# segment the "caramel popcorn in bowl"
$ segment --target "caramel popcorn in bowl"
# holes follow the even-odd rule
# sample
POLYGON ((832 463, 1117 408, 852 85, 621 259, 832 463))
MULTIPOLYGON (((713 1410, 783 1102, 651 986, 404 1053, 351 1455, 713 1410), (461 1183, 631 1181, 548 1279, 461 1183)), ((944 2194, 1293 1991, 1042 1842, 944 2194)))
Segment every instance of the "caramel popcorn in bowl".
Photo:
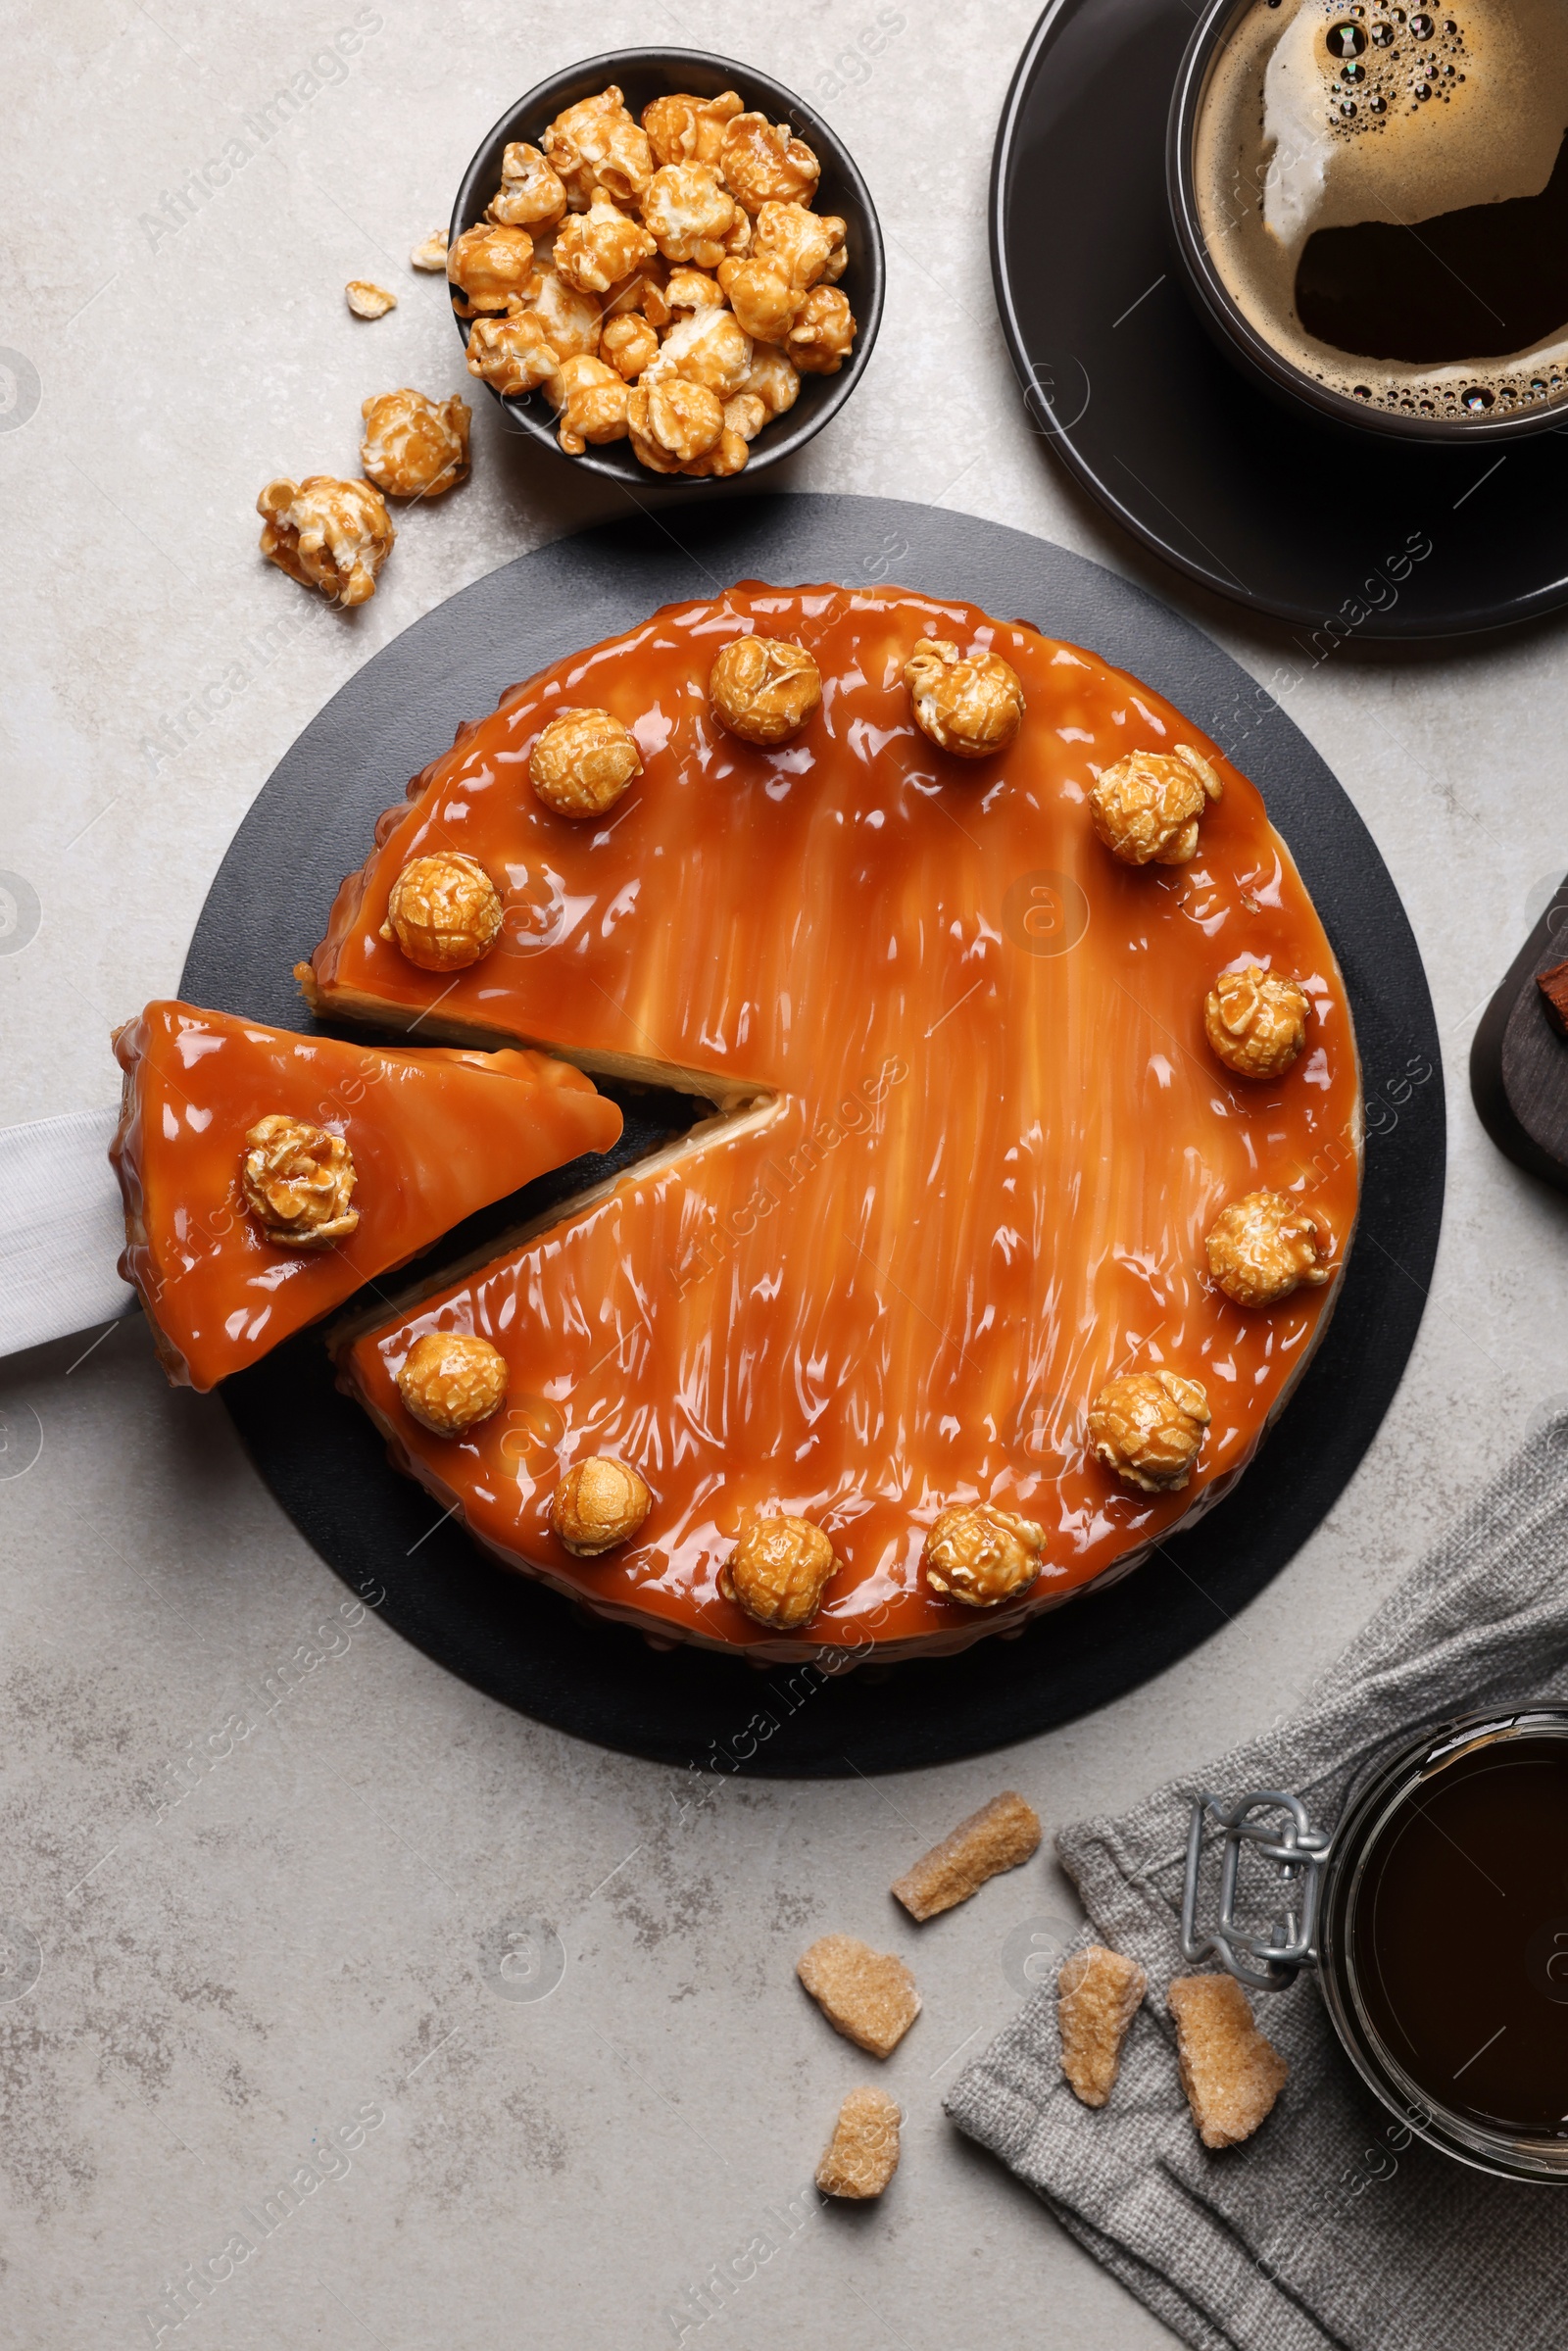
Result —
POLYGON ((787 122, 771 125, 760 112, 749 112, 733 118, 725 126, 720 145, 719 164, 724 182, 749 213, 755 214, 768 201, 809 203, 820 174, 820 165, 812 150, 792 132, 787 122))
POLYGON ((588 210, 571 214, 557 234, 552 251, 553 263, 566 284, 584 296, 605 295, 655 250, 655 238, 631 217, 617 209, 606 190, 596 187, 588 210))
POLYGON ((671 94, 655 99, 644 109, 641 120, 657 166, 680 163, 717 164, 727 124, 744 112, 743 100, 731 90, 709 100, 686 94, 671 94))
POLYGON ((533 240, 524 229, 481 222, 464 231, 448 251, 446 265, 448 280, 466 300, 459 308, 460 316, 502 312, 532 295, 533 240))
POLYGON ((546 390, 558 413, 558 442, 567 455, 580 455, 589 442, 603 443, 626 436, 627 426, 628 385, 613 366, 597 357, 583 356, 564 361, 559 371, 548 380, 546 390))
POLYGON ((470 373, 505 395, 522 395, 549 381, 564 364, 544 318, 536 309, 476 319, 468 339, 466 365, 470 373))
POLYGON ((263 555, 302 584, 316 587, 345 607, 359 606, 373 595, 377 575, 396 538, 381 493, 368 482, 318 475, 297 483, 283 477, 268 483, 256 502, 265 521, 260 543, 263 555))
POLYGON ((501 185, 487 208, 487 217, 492 222, 543 232, 556 225, 566 212, 566 189, 544 154, 536 147, 525 142, 510 142, 504 151, 501 185))
POLYGON ((544 133, 539 144, 565 189, 568 204, 575 210, 586 210, 596 184, 603 184, 617 204, 640 202, 653 175, 653 160, 648 135, 625 109, 621 90, 614 85, 563 111, 544 133))
POLYGON ((367 475, 385 495, 404 498, 440 496, 467 476, 470 410, 456 394, 440 405, 409 386, 364 401, 361 412, 365 426, 360 458, 367 475))

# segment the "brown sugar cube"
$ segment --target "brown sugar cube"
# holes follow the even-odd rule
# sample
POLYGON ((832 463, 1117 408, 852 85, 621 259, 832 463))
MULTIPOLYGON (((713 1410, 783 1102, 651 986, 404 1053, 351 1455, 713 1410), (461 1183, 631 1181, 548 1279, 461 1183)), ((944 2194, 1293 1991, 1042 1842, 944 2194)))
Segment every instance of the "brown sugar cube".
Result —
POLYGON ((1559 1034, 1568 1035, 1568 961, 1564 961, 1537 975, 1537 982, 1548 1019, 1559 1034))
POLYGON ((1147 1991, 1147 1974, 1135 1961, 1096 1944, 1067 1958, 1057 1978, 1057 2011, 1062 2072, 1074 2093, 1088 2107, 1104 2106, 1116 2080, 1124 2037, 1147 1991))
POLYGON ((900 2106, 880 2087, 866 2086, 852 2090, 843 2101, 831 2139, 816 2169, 815 2183, 822 2193, 839 2198, 864 2200, 879 2197, 892 2180, 900 2160, 900 2106))
POLYGON ((1199 2133, 1206 2147, 1219 2148, 1245 2141, 1266 2118, 1288 2077, 1289 2065, 1257 2028, 1242 1985, 1228 1975, 1206 1974, 1173 1980, 1167 1993, 1167 2005, 1176 2023, 1181 2080, 1199 2133))
POLYGON ((880 1954, 855 1937, 834 1934, 818 1939, 799 1960, 796 1972, 834 2029, 879 2059, 889 2056, 919 2014, 921 2003, 911 1974, 896 1956, 880 1954))
POLYGON ((1027 1860, 1038 1849, 1043 1832, 1036 1812, 1016 1792, 1004 1791, 961 1822, 955 1831, 928 1851, 891 1888, 892 1893, 917 1922, 948 1910, 972 1896, 987 1880, 1027 1860))

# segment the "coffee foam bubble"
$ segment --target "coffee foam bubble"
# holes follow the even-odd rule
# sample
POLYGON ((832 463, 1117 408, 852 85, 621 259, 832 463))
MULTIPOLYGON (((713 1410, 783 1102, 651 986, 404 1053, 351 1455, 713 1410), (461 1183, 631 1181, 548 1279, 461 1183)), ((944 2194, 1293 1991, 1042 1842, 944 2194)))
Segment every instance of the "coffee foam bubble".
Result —
POLYGON ((1550 178, 1568 126, 1568 0, 1459 0, 1448 14, 1318 0, 1254 0, 1214 65, 1199 114, 1194 162, 1200 226, 1215 268, 1244 317, 1292 366, 1361 401, 1458 416, 1568 396, 1568 328, 1499 365, 1495 358, 1429 367, 1351 357, 1310 335, 1296 313, 1296 271, 1308 239, 1319 230, 1375 221, 1409 227, 1460 209, 1541 194, 1550 178))

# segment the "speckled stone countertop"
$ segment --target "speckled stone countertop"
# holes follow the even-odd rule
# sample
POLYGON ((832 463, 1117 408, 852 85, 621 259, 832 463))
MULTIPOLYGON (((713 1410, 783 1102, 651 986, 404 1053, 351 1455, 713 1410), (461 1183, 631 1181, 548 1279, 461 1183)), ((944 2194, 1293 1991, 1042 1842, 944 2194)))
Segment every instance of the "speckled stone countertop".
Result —
MULTIPOLYGON (((1478 1012, 1568 858, 1562 761, 1568 689, 1564 625, 1430 661, 1336 658, 1292 688, 1287 707, 1345 781, 1395 873, 1428 962, 1450 1088, 1449 1196, 1434 1289, 1406 1382, 1354 1485, 1287 1573, 1182 1666, 1102 1713, 997 1758, 878 1783, 728 1784, 698 1807, 673 1772, 598 1751, 509 1714, 440 1672, 353 1600, 287 1524, 243 1458, 220 1403, 167 1389, 139 1319, 0 1365, 0 1746, 4 1759, 1 2186, 7 2340, 73 2351, 153 2341, 395 2351, 726 2342, 740 2351, 1034 2341, 1077 2351, 1169 2339, 940 2115, 943 2088, 1020 1998, 1020 1954, 1071 1929, 1071 1889, 1044 1858, 921 1933, 888 1903, 890 1878, 1000 1785, 1017 1786, 1054 1825, 1121 1804, 1287 1710, 1478 1479, 1562 1390, 1563 1206, 1496 1157, 1469 1107, 1464 1061, 1478 1012), (916 1964, 925 2014, 878 2077, 906 2110, 903 2169, 882 2206, 814 2212, 805 2190, 840 2098, 870 2062, 826 2030, 793 1981, 796 1954, 823 1931, 856 1932, 916 1964), (509 1920, 551 1922, 534 1975, 498 1963, 509 1920)), ((257 557, 256 491, 273 473, 355 469, 361 399, 397 383, 468 391, 441 284, 407 268, 484 129, 521 90, 588 50, 662 38, 748 59, 820 102, 861 161, 888 237, 889 308, 865 380, 842 417, 767 486, 897 494, 1028 527, 1153 585, 1265 678, 1287 661, 1286 638, 1155 574, 1053 467, 1014 392, 990 291, 983 205, 995 121, 1034 12, 1026 0, 802 0, 797 6, 532 7, 24 0, 8 14, 0 488, 5 516, 3 771, 0 1121, 110 1102, 109 1027, 176 983, 191 927, 224 845, 282 752, 342 680, 420 612, 525 548, 619 511, 617 491, 505 435, 476 391, 472 481, 408 516, 373 604, 335 615, 257 557), (349 316, 341 288, 355 274, 389 282, 401 307, 375 324, 349 316), (216 158, 199 199, 168 200, 216 158)))

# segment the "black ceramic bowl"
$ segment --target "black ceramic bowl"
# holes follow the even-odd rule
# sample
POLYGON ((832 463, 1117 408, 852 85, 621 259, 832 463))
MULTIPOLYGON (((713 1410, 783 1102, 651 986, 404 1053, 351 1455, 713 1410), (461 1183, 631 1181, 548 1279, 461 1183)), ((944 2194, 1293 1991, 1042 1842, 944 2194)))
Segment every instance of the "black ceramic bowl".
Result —
MULTIPOLYGON (((458 193, 449 231, 451 240, 480 220, 500 182, 503 152, 512 140, 539 144, 541 134, 564 109, 614 83, 635 118, 658 95, 684 92, 707 98, 731 88, 772 122, 786 122, 815 152, 822 170, 811 209, 845 219, 849 264, 839 283, 858 322, 854 351, 835 375, 804 374, 794 408, 763 427, 752 444, 742 480, 803 447, 847 401, 863 371, 878 331, 884 297, 884 255, 878 222, 867 187, 847 148, 819 115, 786 87, 752 67, 692 50, 644 48, 609 53, 581 63, 541 83, 514 104, 492 128, 469 164, 458 193)), ((625 439, 589 447, 585 455, 565 461, 629 485, 646 485, 665 478, 643 467, 625 439)), ((521 430, 558 452, 554 413, 542 391, 520 396, 495 395, 521 430)), ((466 346, 471 321, 457 320, 466 346)), ((693 477, 693 489, 719 477, 693 477)))
MULTIPOLYGON (((1167 197, 1178 262, 1200 318, 1226 355, 1274 397, 1300 414, 1303 409, 1356 431, 1454 447, 1518 438, 1563 428, 1568 394, 1497 405, 1481 414, 1448 416, 1356 401, 1295 367, 1257 332, 1234 300, 1210 255, 1200 226, 1193 165, 1197 122, 1215 59, 1254 0, 1211 0, 1199 16, 1175 82, 1168 118, 1166 159, 1167 197)), ((1507 371, 1509 363, 1498 360, 1487 366, 1507 371)), ((1527 377, 1531 369, 1522 364, 1514 372, 1527 377)))

